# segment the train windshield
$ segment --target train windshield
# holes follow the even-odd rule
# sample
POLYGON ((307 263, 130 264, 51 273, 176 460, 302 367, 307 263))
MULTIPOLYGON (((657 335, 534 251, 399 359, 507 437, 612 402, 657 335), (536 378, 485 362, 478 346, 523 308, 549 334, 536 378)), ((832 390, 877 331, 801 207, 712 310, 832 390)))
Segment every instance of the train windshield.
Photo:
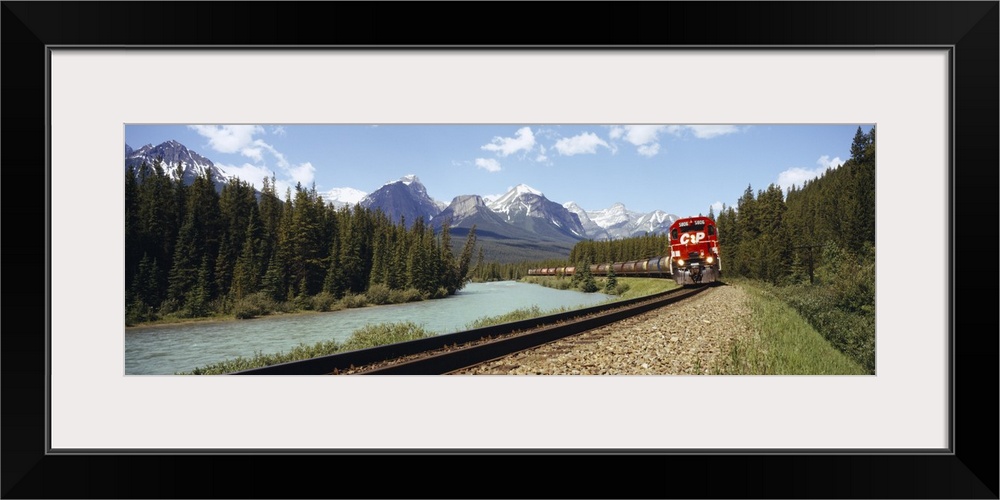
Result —
POLYGON ((702 220, 698 220, 694 221, 682 221, 677 224, 680 233, 684 233, 694 231, 700 231, 705 230, 706 221, 702 220))

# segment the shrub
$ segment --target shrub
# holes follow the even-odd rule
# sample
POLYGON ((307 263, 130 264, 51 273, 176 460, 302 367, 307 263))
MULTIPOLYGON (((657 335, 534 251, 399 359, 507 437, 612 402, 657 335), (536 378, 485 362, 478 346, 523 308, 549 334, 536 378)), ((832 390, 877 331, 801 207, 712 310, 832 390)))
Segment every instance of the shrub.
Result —
POLYGON ((531 307, 518 309, 504 314, 479 318, 465 325, 467 329, 473 329, 497 325, 505 323, 529 319, 541 316, 545 314, 537 305, 532 305, 531 307))
POLYGON ((259 316, 267 315, 276 309, 276 303, 265 293, 260 292, 248 295, 234 301, 233 304, 233 314, 238 319, 248 319, 259 316))
POLYGON ((321 312, 325 312, 337 309, 336 304, 337 304, 337 300, 335 296, 329 292, 323 291, 311 298, 311 309, 321 312))
POLYGON ((365 295, 361 295, 355 294, 348 292, 340 301, 343 306, 347 308, 358 308, 363 307, 367 305, 367 300, 365 295))
POLYGON ((417 339, 433 336, 422 327, 412 322, 402 322, 398 323, 388 323, 369 325, 355 331, 349 339, 342 346, 341 351, 351 351, 417 339))
POLYGON ((388 302, 392 304, 396 304, 412 302, 422 300, 421 293, 417 290, 413 288, 409 288, 404 290, 400 290, 396 289, 390 290, 388 302))
POLYGON ((378 305, 390 303, 391 292, 388 286, 384 284, 379 283, 377 284, 372 284, 365 293, 368 303, 378 305))

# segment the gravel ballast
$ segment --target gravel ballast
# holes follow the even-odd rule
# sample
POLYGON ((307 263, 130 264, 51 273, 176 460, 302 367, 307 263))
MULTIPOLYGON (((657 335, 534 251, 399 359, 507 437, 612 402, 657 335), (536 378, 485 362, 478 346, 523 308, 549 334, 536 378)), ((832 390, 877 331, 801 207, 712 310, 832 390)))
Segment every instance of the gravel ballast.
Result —
POLYGON ((612 324, 576 335, 469 369, 454 373, 458 375, 536 374, 541 375, 632 375, 711 374, 725 359, 735 338, 750 335, 748 299, 743 290, 730 284, 715 287, 689 299, 612 324))

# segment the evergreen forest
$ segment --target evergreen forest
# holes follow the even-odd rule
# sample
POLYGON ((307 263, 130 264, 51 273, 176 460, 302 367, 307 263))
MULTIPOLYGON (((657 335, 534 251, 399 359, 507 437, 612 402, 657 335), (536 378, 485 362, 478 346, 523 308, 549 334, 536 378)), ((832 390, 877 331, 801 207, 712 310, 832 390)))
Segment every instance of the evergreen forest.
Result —
POLYGON ((206 175, 199 176, 189 186, 171 177, 161 159, 125 171, 125 292, 126 326, 168 318, 192 318, 225 315, 248 318, 277 311, 324 310, 368 304, 394 303, 451 296, 468 281, 469 267, 476 246, 475 227, 468 234, 464 246, 453 245, 447 224, 437 233, 422 220, 393 222, 384 213, 355 206, 336 209, 314 190, 299 186, 287 189, 283 201, 276 194, 274 178, 264 180, 260 193, 248 182, 232 178, 219 191, 206 175))

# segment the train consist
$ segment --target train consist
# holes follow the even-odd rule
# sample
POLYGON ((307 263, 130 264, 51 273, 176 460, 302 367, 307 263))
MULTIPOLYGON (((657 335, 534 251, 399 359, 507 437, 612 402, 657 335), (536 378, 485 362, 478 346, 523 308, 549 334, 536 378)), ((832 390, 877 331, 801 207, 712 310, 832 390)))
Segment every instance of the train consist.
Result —
MULTIPOLYGON (((716 282, 721 279, 722 269, 718 241, 718 231, 715 223, 711 218, 699 216, 679 219, 672 224, 669 229, 670 255, 623 262, 595 264, 590 265, 590 273, 596 276, 606 276, 611 270, 616 276, 633 277, 648 277, 671 278, 681 285, 690 285, 716 282)), ((528 275, 554 276, 571 276, 577 271, 574 266, 528 269, 528 275)))

